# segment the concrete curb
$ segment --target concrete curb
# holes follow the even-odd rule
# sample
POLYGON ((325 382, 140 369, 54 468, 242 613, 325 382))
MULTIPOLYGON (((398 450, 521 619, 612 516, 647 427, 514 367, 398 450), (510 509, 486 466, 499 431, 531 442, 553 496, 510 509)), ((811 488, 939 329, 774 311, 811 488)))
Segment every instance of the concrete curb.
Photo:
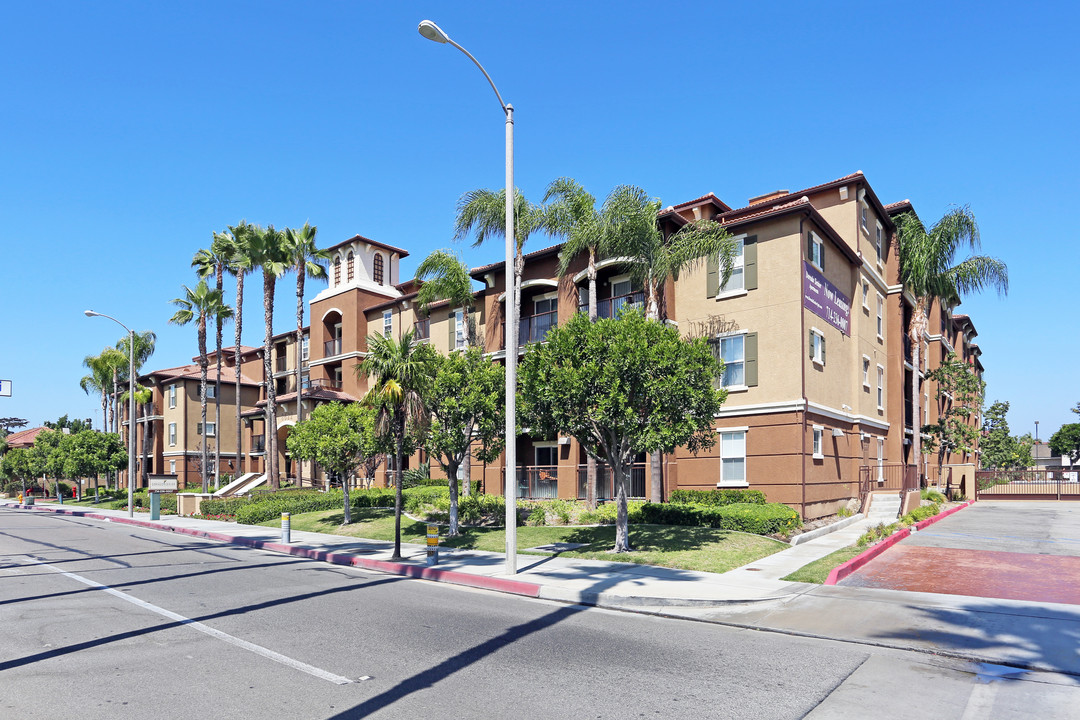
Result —
MULTIPOLYGON (((902 539, 908 537, 912 531, 909 527, 895 533, 857 556, 833 569, 826 580, 824 585, 835 585, 853 572, 859 569, 871 560, 902 539)), ((915 530, 920 530, 970 505, 970 501, 945 511, 914 525, 915 530)))
POLYGON ((790 545, 794 547, 802 543, 831 533, 842 529, 865 518, 865 514, 858 513, 837 522, 796 536, 791 540, 790 545))

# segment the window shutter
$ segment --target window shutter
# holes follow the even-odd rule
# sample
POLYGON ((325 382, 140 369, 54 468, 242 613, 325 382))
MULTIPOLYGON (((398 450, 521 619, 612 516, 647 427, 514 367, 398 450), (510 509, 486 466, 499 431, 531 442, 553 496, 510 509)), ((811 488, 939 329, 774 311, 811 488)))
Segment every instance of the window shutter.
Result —
POLYGON ((448 350, 454 350, 456 342, 456 310, 451 309, 448 316, 449 338, 448 350))
POLYGON ((820 337, 821 355, 821 362, 824 367, 826 360, 826 341, 824 335, 820 337))
POLYGON ((758 385, 758 334, 756 332, 746 334, 744 345, 744 372, 745 384, 749 387, 753 387, 758 385))
POLYGON ((743 240, 744 280, 744 286, 746 290, 757 289, 758 285, 757 268, 757 249, 756 236, 749 236, 743 240))
POLYGON ((812 330, 811 330, 808 337, 809 339, 809 358, 812 359, 814 358, 814 334, 812 330))
POLYGON ((719 261, 717 255, 710 255, 707 260, 707 272, 706 276, 707 292, 707 297, 713 298, 717 295, 719 288, 719 261))
POLYGON ((808 232, 806 238, 807 242, 806 247, 806 258, 812 262, 813 262, 813 236, 811 232, 808 232))

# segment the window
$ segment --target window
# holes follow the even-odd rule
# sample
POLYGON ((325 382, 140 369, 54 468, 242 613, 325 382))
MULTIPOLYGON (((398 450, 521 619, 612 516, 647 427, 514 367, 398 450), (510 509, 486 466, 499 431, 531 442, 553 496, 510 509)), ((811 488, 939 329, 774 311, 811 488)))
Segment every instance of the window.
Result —
POLYGON ((310 340, 309 336, 304 335, 302 339, 301 348, 301 358, 303 362, 309 360, 309 350, 310 340))
POLYGON ((176 473, 176 460, 170 460, 169 463, 169 473, 173 475, 177 474, 176 473))
POLYGON ((632 291, 632 285, 628 276, 620 276, 611 279, 611 296, 614 298, 630 295, 632 291))
POLYGON ((176 384, 170 384, 168 391, 168 406, 171 410, 176 407, 177 393, 177 388, 176 384))
POLYGON ((207 399, 215 399, 217 390, 216 383, 208 382, 207 385, 206 395, 207 399))
POLYGON ((863 386, 868 389, 870 388, 870 379, 869 372, 871 363, 869 356, 863 355, 862 358, 862 376, 863 386))
POLYGON ((878 364, 877 369, 877 404, 878 410, 884 410, 884 367, 878 364))
POLYGON ((875 246, 878 264, 881 264, 883 259, 883 251, 884 247, 883 238, 883 225, 879 222, 876 223, 875 246))
POLYGON ((724 369, 722 383, 724 387, 745 386, 745 338, 742 334, 733 336, 719 338, 720 358, 724 363, 724 369))
POLYGON ((876 318, 877 328, 877 336, 879 340, 884 338, 883 312, 884 306, 884 299, 879 293, 877 296, 877 314, 876 318))
POLYGON ((923 405, 924 413, 924 417, 923 424, 926 425, 930 423, 930 410, 929 395, 928 391, 924 394, 923 405))
POLYGON ((720 485, 746 485, 746 456, 745 445, 746 431, 721 432, 720 452, 722 464, 720 485))
POLYGON ((884 480, 884 474, 883 470, 884 464, 884 438, 877 438, 877 455, 878 481, 881 482, 884 480))
POLYGON ((459 308, 454 315, 454 349, 460 349, 466 347, 466 328, 465 324, 466 320, 464 310, 459 308))
POLYGON ((538 445, 534 447, 535 466, 552 467, 558 465, 558 445, 538 445))
POLYGON ((825 342, 824 336, 819 330, 811 329, 809 337, 810 345, 810 357, 814 363, 824 366, 826 357, 825 342))
POLYGON ((719 290, 720 293, 728 293, 740 291, 745 289, 744 274, 744 240, 741 238, 735 240, 735 254, 732 260, 732 272, 727 282, 719 290))
POLYGON ((823 459, 823 432, 824 428, 821 426, 813 426, 813 457, 816 459, 823 459))
POLYGON ((867 231, 868 227, 868 206, 865 202, 861 204, 860 212, 860 216, 862 228, 867 231))
MULTIPOLYGON (((216 424, 209 421, 206 425, 207 433, 206 433, 208 437, 212 437, 216 436, 216 424)), ((203 425, 201 422, 197 424, 197 435, 203 435, 203 425)))
POLYGON ((392 311, 387 310, 383 312, 383 335, 389 338, 392 334, 392 311))
POLYGON ((346 258, 346 282, 352 282, 354 278, 354 253, 350 250, 346 258))
POLYGON ((174 422, 169 423, 168 429, 169 445, 175 447, 177 440, 177 424, 174 422))
POLYGON ((864 280, 862 284, 862 305, 864 309, 869 310, 869 304, 868 300, 869 290, 869 281, 864 280))
POLYGON ((373 259, 373 279, 376 284, 381 285, 384 283, 384 263, 382 255, 379 253, 375 253, 373 259))
POLYGON ((824 259, 823 244, 821 239, 812 231, 808 233, 807 258, 814 266, 823 271, 824 267, 824 259))
POLYGON ((335 286, 340 284, 341 280, 341 259, 340 255, 335 257, 334 262, 334 268, 333 281, 335 286))

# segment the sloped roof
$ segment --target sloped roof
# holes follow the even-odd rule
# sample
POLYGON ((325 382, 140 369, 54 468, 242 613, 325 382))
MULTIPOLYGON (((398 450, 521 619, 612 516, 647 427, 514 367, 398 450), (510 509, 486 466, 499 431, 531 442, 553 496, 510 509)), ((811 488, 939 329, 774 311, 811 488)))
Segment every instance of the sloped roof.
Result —
POLYGON ((356 241, 361 241, 390 252, 398 254, 399 258, 403 258, 409 255, 408 251, 401 248, 387 245, 358 234, 348 239, 340 242, 325 249, 330 252, 356 241))
MULTIPOLYGON (((152 377, 161 381, 177 379, 186 379, 200 380, 200 368, 196 363, 182 366, 152 371, 143 375, 143 377, 152 377)), ((235 383, 236 379, 235 369, 231 367, 222 367, 221 383, 235 383)), ((215 382, 217 378, 216 367, 212 364, 207 370, 207 382, 215 382)), ((252 379, 240 372, 241 384, 259 386, 260 382, 252 379)))
POLYGON ((7 445, 9 449, 27 448, 32 447, 37 435, 48 428, 42 426, 30 429, 14 432, 6 436, 7 445))

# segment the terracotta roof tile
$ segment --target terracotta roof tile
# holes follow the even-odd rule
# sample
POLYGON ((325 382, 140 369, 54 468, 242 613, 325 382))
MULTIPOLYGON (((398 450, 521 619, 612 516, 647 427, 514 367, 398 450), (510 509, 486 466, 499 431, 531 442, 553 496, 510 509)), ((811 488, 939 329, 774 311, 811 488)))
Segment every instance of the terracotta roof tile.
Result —
POLYGON ((9 449, 28 448, 33 445, 37 435, 48 428, 42 426, 11 433, 5 437, 9 449))
POLYGON ((407 257, 410 253, 406 250, 393 246, 387 245, 358 234, 348 239, 340 242, 325 249, 329 252, 346 245, 355 241, 361 241, 390 252, 395 253, 401 258, 407 257))

